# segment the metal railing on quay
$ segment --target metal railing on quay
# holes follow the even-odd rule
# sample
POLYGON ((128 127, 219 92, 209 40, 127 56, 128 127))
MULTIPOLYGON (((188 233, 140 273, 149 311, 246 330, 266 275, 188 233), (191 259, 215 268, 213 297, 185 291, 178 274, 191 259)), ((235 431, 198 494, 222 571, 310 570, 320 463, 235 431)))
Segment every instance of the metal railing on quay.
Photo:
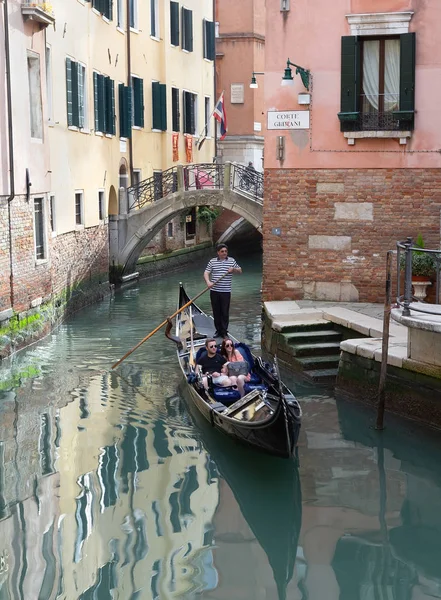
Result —
POLYGON ((428 249, 413 245, 413 240, 409 237, 405 241, 397 242, 396 246, 397 248, 397 304, 402 307, 404 316, 410 316, 410 311, 414 311, 425 314, 440 315, 440 311, 439 306, 441 302, 440 291, 441 248, 437 250, 428 249), (433 274, 435 277, 435 304, 427 303, 412 290, 412 286, 415 286, 421 283, 414 278, 424 276, 429 283, 426 285, 432 285, 433 274), (404 293, 401 295, 402 277, 404 271, 404 293))
POLYGON ((129 212, 143 207, 148 204, 155 202, 178 190, 178 180, 177 167, 173 167, 161 172, 155 172, 153 176, 134 185, 128 188, 127 192, 129 200, 128 208, 129 212))
POLYGON ((234 163, 231 164, 231 189, 243 194, 251 196, 260 203, 263 203, 263 191, 264 179, 263 174, 257 171, 253 168, 248 167, 234 163))

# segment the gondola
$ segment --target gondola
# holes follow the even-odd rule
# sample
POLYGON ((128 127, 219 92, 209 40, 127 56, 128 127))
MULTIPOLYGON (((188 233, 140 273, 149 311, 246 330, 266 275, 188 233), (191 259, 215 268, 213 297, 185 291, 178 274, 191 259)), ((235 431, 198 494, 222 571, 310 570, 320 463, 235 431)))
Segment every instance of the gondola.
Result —
MULTIPOLYGON (((230 336, 236 347, 249 364, 251 379, 245 386, 245 394, 241 399, 238 390, 231 387, 217 387, 210 382, 207 390, 203 387, 201 378, 194 375, 195 361, 205 349, 205 339, 214 337, 214 320, 192 302, 180 283, 178 309, 190 304, 177 315, 175 340, 179 339, 177 354, 179 363, 186 380, 186 396, 188 400, 214 428, 222 432, 231 438, 272 455, 288 458, 294 455, 301 424, 301 409, 299 403, 289 389, 284 385, 275 369, 258 357, 254 357, 247 345, 230 336)), ((217 338, 218 348, 222 340, 217 338)))

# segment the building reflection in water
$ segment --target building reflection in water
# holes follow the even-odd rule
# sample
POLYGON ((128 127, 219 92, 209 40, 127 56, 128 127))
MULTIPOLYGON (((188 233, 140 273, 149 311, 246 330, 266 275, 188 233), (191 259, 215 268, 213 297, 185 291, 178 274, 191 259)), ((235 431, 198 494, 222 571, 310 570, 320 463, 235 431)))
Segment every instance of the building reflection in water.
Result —
MULTIPOLYGON (((113 374, 92 375, 75 388, 67 405, 48 408, 44 394, 34 402, 23 402, 8 391, 8 403, 3 403, 0 450, 0 598, 13 600, 144 598, 227 598, 315 600, 416 600, 441 598, 441 488, 439 435, 415 432, 392 425, 381 435, 366 427, 368 415, 346 403, 314 401, 305 404, 305 424, 301 441, 299 470, 293 462, 270 458, 235 446, 199 421, 195 429, 180 398, 170 396, 161 406, 148 398, 134 400, 133 384, 155 398, 163 398, 164 382, 149 373, 129 372, 125 381, 113 374)), ((22 397, 32 398, 33 381, 19 388, 22 397)))

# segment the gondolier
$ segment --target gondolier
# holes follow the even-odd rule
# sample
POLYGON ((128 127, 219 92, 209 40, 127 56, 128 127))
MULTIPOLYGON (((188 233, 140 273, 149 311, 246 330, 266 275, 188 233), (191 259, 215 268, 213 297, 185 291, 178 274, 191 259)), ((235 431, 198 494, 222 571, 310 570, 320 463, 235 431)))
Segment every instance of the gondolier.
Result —
POLYGON ((231 297, 232 277, 233 274, 241 274, 242 270, 234 258, 228 256, 228 249, 226 245, 222 243, 216 246, 217 256, 209 261, 204 272, 204 278, 207 285, 210 289, 210 297, 216 331, 213 337, 226 337, 228 334, 230 301, 231 297), (213 283, 226 273, 228 273, 220 282, 213 283))

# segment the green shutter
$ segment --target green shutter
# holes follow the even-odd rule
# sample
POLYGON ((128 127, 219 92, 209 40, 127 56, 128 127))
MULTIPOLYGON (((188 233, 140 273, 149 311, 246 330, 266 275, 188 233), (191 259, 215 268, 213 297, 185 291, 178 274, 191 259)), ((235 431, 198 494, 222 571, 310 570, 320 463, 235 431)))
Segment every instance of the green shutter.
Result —
POLYGON ((108 132, 112 135, 116 135, 115 117, 115 90, 114 81, 110 79, 110 86, 111 102, 110 100, 111 105, 110 132, 108 132))
POLYGON ((79 126, 79 109, 78 86, 78 63, 71 60, 71 71, 72 93, 72 124, 77 127, 79 126))
POLYGON ((95 71, 93 74, 93 80, 94 102, 94 123, 95 131, 99 131, 99 123, 98 116, 99 112, 98 105, 98 75, 95 71))
POLYGON ((104 133, 106 128, 105 123, 105 77, 102 75, 97 75, 97 82, 98 92, 97 97, 98 103, 97 101, 98 107, 98 131, 104 133))
POLYGON ((124 84, 119 84, 119 106, 120 128, 120 137, 129 138, 131 137, 132 111, 132 88, 129 86, 124 86, 124 84))
POLYGON ((113 0, 107 0, 106 5, 105 15, 109 21, 112 21, 113 19, 113 0))
POLYGON ((341 53, 341 111, 338 116, 341 122, 354 120, 358 117, 361 87, 360 45, 357 36, 342 36, 341 53))
POLYGON ((162 126, 161 117, 161 97, 160 82, 153 82, 152 85, 152 129, 161 130, 161 124, 162 126))
POLYGON ((195 133, 195 108, 194 95, 189 92, 183 92, 183 99, 184 121, 184 133, 193 134, 195 133))
POLYGON ((170 32, 171 44, 175 46, 179 46, 179 2, 170 1, 170 32))
POLYGON ((400 34, 400 111, 413 112, 415 107, 414 99, 415 91, 415 61, 416 37, 415 33, 400 34))
POLYGON ((67 122, 68 126, 73 126, 72 103, 72 70, 71 68, 72 62, 70 58, 66 58, 66 81, 67 103, 67 122))
POLYGON ((135 77, 132 80, 133 89, 134 105, 134 126, 144 127, 144 112, 143 89, 143 80, 139 78, 135 77))
POLYGON ((160 84, 160 113, 161 125, 160 129, 163 131, 167 131, 167 101, 166 88, 166 84, 160 84))
POLYGON ((180 123, 179 100, 179 89, 175 88, 172 88, 172 129, 175 133, 180 131, 180 123))
POLYGON ((210 60, 215 60, 215 23, 212 21, 205 21, 206 33, 205 37, 206 43, 206 57, 210 60))
POLYGON ((186 35, 187 41, 187 47, 186 49, 190 52, 194 51, 193 50, 193 24, 192 11, 190 10, 186 10, 186 27, 187 31, 186 35))
POLYGON ((115 131, 114 116, 114 84, 110 77, 104 77, 105 95, 105 133, 112 135, 114 135, 115 131))

